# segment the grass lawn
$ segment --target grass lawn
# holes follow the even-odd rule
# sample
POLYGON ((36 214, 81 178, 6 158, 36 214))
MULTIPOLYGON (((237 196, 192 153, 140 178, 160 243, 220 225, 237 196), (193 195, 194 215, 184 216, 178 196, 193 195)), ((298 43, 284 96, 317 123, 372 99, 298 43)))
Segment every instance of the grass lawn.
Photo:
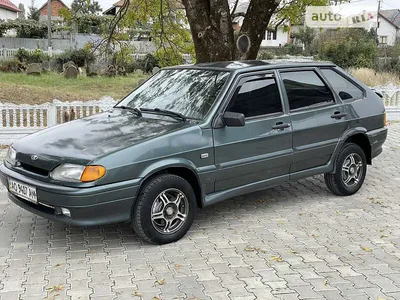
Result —
POLYGON ((93 78, 82 76, 75 79, 65 79, 62 74, 55 73, 51 73, 39 76, 29 76, 25 74, 4 73, 0 72, 0 102, 9 102, 18 104, 22 103, 29 104, 38 104, 51 101, 57 99, 61 101, 88 100, 97 100, 104 96, 110 96, 116 99, 120 99, 126 95, 136 87, 138 80, 146 77, 142 75, 129 75, 125 77, 118 77, 112 78, 99 76, 93 78))

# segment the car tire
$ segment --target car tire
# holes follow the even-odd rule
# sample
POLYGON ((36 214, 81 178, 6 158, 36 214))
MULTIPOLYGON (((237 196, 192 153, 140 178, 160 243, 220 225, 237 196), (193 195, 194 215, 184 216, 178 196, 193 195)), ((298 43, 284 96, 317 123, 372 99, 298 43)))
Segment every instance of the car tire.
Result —
POLYGON ((352 143, 346 143, 341 150, 336 159, 336 169, 335 173, 326 173, 324 177, 326 185, 333 194, 343 196, 347 196, 355 194, 361 187, 365 178, 367 170, 367 165, 366 156, 362 148, 356 144, 352 143))
POLYGON ((196 211, 196 198, 192 187, 184 178, 171 174, 162 174, 150 179, 142 188, 136 201, 132 214, 131 225, 138 236, 149 243, 158 244, 165 244, 177 241, 184 236, 192 225, 196 211))

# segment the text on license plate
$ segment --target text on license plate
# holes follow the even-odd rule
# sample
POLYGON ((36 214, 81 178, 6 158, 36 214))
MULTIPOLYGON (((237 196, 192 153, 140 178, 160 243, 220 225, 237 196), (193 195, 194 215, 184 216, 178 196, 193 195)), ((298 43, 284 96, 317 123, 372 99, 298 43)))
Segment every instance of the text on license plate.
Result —
POLYGON ((8 179, 9 187, 9 191, 14 194, 24 199, 34 203, 37 203, 37 199, 36 188, 26 184, 16 181, 12 179, 8 179))

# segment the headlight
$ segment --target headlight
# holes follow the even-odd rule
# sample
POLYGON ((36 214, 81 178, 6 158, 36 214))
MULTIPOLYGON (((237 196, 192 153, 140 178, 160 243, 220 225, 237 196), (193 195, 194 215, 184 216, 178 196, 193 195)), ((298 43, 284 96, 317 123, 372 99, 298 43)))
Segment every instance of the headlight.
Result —
POLYGON ((6 161, 12 165, 15 165, 16 161, 16 155, 17 153, 15 149, 10 146, 8 149, 6 157, 6 161))
POLYGON ((56 180, 62 181, 73 182, 87 182, 94 181, 103 177, 107 170, 102 166, 84 166, 72 164, 63 164, 54 169, 50 174, 50 177, 56 180))

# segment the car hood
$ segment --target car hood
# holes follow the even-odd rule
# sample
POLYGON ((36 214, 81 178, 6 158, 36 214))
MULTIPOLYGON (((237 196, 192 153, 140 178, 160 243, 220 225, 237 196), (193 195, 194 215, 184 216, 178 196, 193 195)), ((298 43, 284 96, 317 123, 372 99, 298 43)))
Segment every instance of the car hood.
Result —
POLYGON ((39 158, 43 158, 41 168, 44 160, 50 164, 45 169, 52 169, 55 163, 59 164, 62 162, 73 162, 86 163, 96 158, 143 141, 189 126, 193 126, 193 123, 177 121, 169 117, 157 116, 143 117, 139 117, 130 111, 119 109, 115 109, 108 112, 99 114, 49 128, 27 136, 15 142, 13 146, 18 153, 16 158, 23 162, 27 159, 32 165, 31 156, 36 154, 39 158), (54 164, 50 162, 54 160, 54 164))

